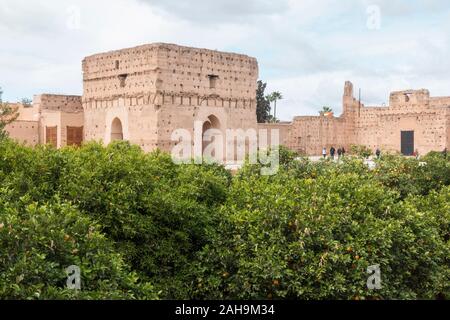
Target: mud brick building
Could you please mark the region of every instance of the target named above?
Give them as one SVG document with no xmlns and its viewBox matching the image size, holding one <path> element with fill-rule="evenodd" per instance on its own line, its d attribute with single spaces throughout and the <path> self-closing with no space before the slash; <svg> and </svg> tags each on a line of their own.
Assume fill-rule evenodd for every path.
<svg viewBox="0 0 450 320">
<path fill-rule="evenodd" d="M 339 118 L 328 112 L 319 116 L 297 116 L 289 123 L 269 124 L 256 124 L 256 85 L 258 78 L 258 64 L 256 59 L 246 55 L 160 43 L 156 43 L 88 56 L 82 61 L 83 81 L 83 96 L 72 96 L 43 94 L 34 96 L 32 107 L 19 106 L 20 118 L 6 127 L 11 137 L 31 145 L 50 143 L 57 147 L 69 145 L 79 145 L 84 141 L 101 141 L 107 144 L 114 140 L 127 140 L 148 152 L 157 148 L 169 152 L 176 143 L 170 138 L 174 130 L 182 128 L 193 133 L 195 123 L 201 122 L 203 131 L 214 128 L 224 132 L 228 129 L 279 129 L 280 143 L 307 155 L 319 155 L 323 147 L 344 147 L 348 149 L 355 144 L 411 155 L 416 149 L 421 155 L 433 150 L 439 151 L 450 147 L 450 97 L 432 97 L 428 90 L 408 90 L 391 93 L 389 106 L 366 106 L 355 98 L 351 81 L 345 83 L 343 99 L 343 111 Z"/>
</svg>

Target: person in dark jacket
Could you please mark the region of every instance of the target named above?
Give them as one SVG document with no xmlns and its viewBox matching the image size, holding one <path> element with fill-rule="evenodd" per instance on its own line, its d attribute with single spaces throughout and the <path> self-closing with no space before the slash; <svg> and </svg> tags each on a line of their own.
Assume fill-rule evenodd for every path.
<svg viewBox="0 0 450 320">
<path fill-rule="evenodd" d="M 375 153 L 378 160 L 379 159 L 380 159 L 381 154 L 381 150 L 378 148 L 377 148 Z"/>
<path fill-rule="evenodd" d="M 330 155 L 333 160 L 334 160 L 334 157 L 336 150 L 333 146 L 330 148 Z"/>
</svg>

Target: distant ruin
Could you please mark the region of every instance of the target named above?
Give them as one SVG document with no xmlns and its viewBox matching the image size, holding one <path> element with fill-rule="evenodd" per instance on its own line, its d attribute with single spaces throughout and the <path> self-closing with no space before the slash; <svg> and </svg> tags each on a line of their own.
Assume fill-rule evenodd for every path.
<svg viewBox="0 0 450 320">
<path fill-rule="evenodd" d="M 174 130 L 181 128 L 193 131 L 195 121 L 203 121 L 205 130 L 213 128 L 223 131 L 227 129 L 279 129 L 281 144 L 306 155 L 319 155 L 323 147 L 344 147 L 348 149 L 355 144 L 410 155 L 416 150 L 421 154 L 450 147 L 450 97 L 430 97 L 428 90 L 410 90 L 391 93 L 389 106 L 367 107 L 354 97 L 352 83 L 346 81 L 343 98 L 343 114 L 336 118 L 332 113 L 315 116 L 296 116 L 291 123 L 256 124 L 256 85 L 258 77 L 258 65 L 256 59 L 245 55 L 179 46 L 172 44 L 155 43 L 86 57 L 83 61 L 83 96 L 71 96 L 44 94 L 34 96 L 32 107 L 20 106 L 18 119 L 6 127 L 11 137 L 31 145 L 48 142 L 58 148 L 68 145 L 79 145 L 84 141 L 102 141 L 107 144 L 114 140 L 127 140 L 148 152 L 157 148 L 169 152 L 177 142 L 170 139 Z"/>
</svg>

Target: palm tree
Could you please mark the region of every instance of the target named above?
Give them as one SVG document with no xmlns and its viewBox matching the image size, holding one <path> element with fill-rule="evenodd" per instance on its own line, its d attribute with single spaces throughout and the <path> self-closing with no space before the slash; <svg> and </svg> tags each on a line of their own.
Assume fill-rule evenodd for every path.
<svg viewBox="0 0 450 320">
<path fill-rule="evenodd" d="M 281 93 L 277 91 L 274 92 L 272 92 L 269 96 L 268 94 L 267 98 L 269 101 L 270 102 L 274 102 L 274 119 L 276 122 L 276 109 L 277 101 L 283 99 L 283 97 Z"/>
<path fill-rule="evenodd" d="M 324 106 L 320 112 L 321 113 L 328 113 L 333 112 L 332 108 L 327 106 Z"/>
</svg>

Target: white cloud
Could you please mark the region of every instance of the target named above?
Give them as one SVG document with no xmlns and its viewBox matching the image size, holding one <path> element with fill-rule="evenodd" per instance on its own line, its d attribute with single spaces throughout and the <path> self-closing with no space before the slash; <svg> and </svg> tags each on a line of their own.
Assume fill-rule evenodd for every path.
<svg viewBox="0 0 450 320">
<path fill-rule="evenodd" d="M 314 114 L 324 105 L 331 105 L 336 111 L 340 110 L 344 80 L 352 80 L 357 88 L 362 87 L 364 103 L 373 104 L 387 102 L 390 91 L 411 88 L 429 88 L 433 95 L 450 95 L 449 57 L 450 51 L 450 7 L 445 0 L 410 1 L 396 0 L 354 0 L 349 1 L 319 0 L 284 0 L 280 1 L 258 0 L 199 0 L 195 1 L 169 0 L 73 0 L 69 2 L 53 0 L 32 1 L 16 0 L 3 0 L 0 9 L 0 32 L 2 36 L 2 49 L 0 53 L 0 84 L 5 92 L 4 99 L 15 100 L 38 93 L 49 92 L 74 94 L 81 93 L 81 60 L 85 56 L 99 52 L 154 42 L 169 42 L 192 46 L 245 53 L 258 58 L 261 78 L 268 83 L 268 89 L 281 91 L 285 98 L 278 106 L 278 116 L 287 121 L 295 115 Z M 368 5 L 379 5 L 381 14 L 381 29 L 372 31 L 367 28 L 367 10 Z"/>
</svg>

